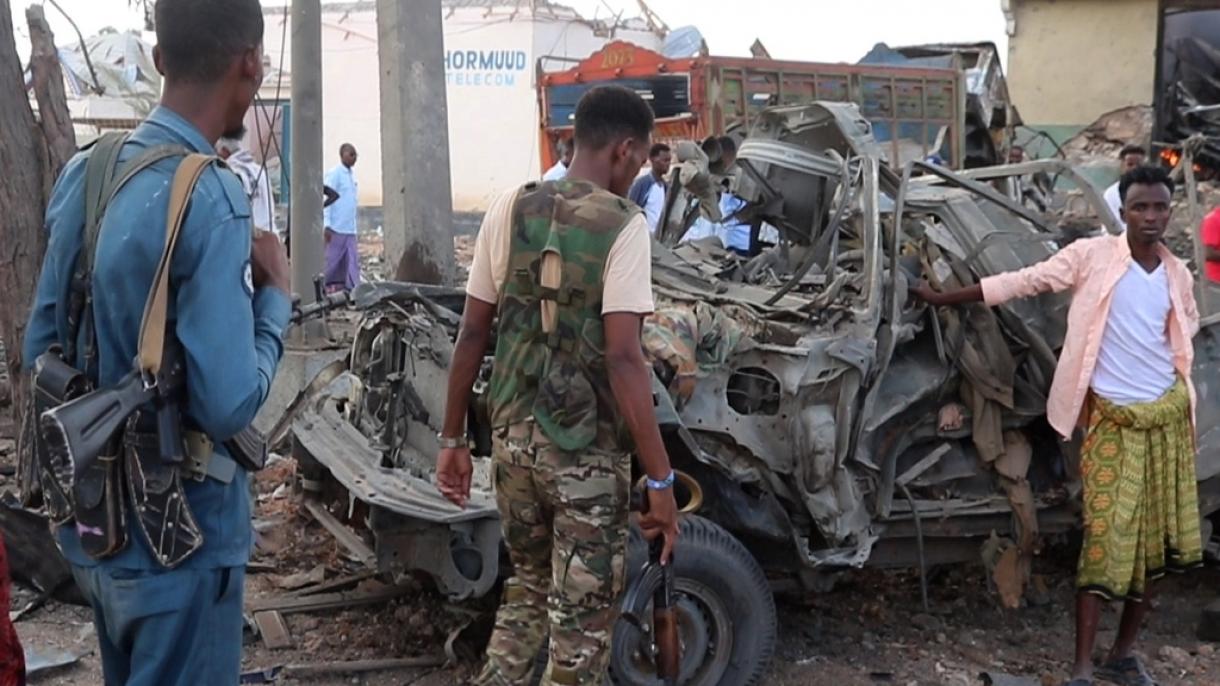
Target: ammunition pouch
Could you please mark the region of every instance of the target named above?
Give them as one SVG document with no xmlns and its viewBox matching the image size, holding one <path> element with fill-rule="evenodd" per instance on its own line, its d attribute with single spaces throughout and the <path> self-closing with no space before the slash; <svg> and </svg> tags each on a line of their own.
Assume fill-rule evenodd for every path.
<svg viewBox="0 0 1220 686">
<path fill-rule="evenodd" d="M 40 417 L 42 413 L 88 393 L 91 389 L 87 378 L 83 373 L 63 361 L 61 350 L 56 346 L 37 358 L 34 365 L 33 386 L 35 417 Z M 71 479 L 65 482 L 63 477 L 67 476 L 56 469 L 50 450 L 40 431 L 34 430 L 34 451 L 38 466 L 38 476 L 42 491 L 43 500 L 48 516 L 53 523 L 61 525 L 72 519 L 73 511 Z"/>
<path fill-rule="evenodd" d="M 73 490 L 76 527 L 83 552 L 96 559 L 102 559 L 118 553 L 126 546 L 126 511 L 122 479 L 121 444 L 113 440 L 108 448 L 79 475 Z"/>
<path fill-rule="evenodd" d="M 182 483 L 182 471 L 178 466 L 166 463 L 161 453 L 161 441 L 157 434 L 139 432 L 130 427 L 124 434 L 122 443 L 127 485 L 133 509 L 132 515 L 157 561 L 166 568 L 174 568 L 202 546 L 204 541 L 199 525 L 190 509 Z"/>
</svg>

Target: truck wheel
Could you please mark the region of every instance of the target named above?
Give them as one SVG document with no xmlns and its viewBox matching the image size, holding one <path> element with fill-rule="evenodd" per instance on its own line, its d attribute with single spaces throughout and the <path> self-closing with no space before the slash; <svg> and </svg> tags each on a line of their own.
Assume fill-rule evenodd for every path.
<svg viewBox="0 0 1220 686">
<path fill-rule="evenodd" d="M 768 668 L 776 641 L 776 611 L 770 587 L 759 565 L 741 543 L 717 524 L 697 516 L 685 516 L 681 522 L 680 537 L 674 559 L 675 608 L 678 619 L 682 656 L 679 683 L 685 686 L 749 686 L 760 682 Z M 654 686 L 658 683 L 652 658 L 652 637 L 625 619 L 619 619 L 614 630 L 610 672 L 611 682 L 624 686 Z M 639 531 L 633 527 L 629 543 L 627 584 L 634 583 L 646 559 L 647 547 Z M 640 595 L 645 606 L 634 608 L 638 617 L 651 617 L 651 591 Z"/>
</svg>

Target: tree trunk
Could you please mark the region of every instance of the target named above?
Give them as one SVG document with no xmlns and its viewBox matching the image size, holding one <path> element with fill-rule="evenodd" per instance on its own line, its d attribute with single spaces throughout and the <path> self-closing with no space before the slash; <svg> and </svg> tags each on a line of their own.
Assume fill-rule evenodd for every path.
<svg viewBox="0 0 1220 686">
<path fill-rule="evenodd" d="M 39 6 L 27 12 L 33 51 L 31 66 L 41 122 L 36 119 L 30 105 L 20 60 L 15 47 L 10 0 L 0 0 L 0 169 L 4 170 L 5 182 L 0 187 L 0 260 L 5 268 L 0 273 L 0 339 L 4 344 L 12 399 L 7 412 L 17 429 L 19 456 L 29 449 L 28 441 L 24 441 L 23 418 L 28 418 L 28 379 L 21 371 L 22 364 L 21 347 L 46 245 L 46 233 L 43 227 L 44 209 L 55 177 L 75 148 L 74 136 L 66 105 L 61 72 L 52 36 Z"/>
<path fill-rule="evenodd" d="M 44 198 L 49 199 L 54 183 L 62 169 L 77 150 L 73 126 L 67 106 L 62 72 L 54 37 L 46 21 L 42 5 L 31 5 L 26 12 L 32 47 L 31 64 L 34 92 L 38 106 L 38 119 L 42 135 L 45 142 L 44 175 L 43 182 Z"/>
</svg>

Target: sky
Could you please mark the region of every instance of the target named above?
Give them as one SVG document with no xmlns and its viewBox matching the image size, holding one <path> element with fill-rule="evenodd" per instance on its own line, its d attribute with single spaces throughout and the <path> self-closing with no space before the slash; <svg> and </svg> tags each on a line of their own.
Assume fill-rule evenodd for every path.
<svg viewBox="0 0 1220 686">
<path fill-rule="evenodd" d="M 647 0 L 649 6 L 671 29 L 692 24 L 699 28 L 714 55 L 749 56 L 749 47 L 758 37 L 775 59 L 827 62 L 857 62 L 879 41 L 895 46 L 937 42 L 973 42 L 988 41 L 996 43 L 1005 62 L 1007 55 L 1007 37 L 999 0 Z M 606 18 L 623 11 L 625 17 L 639 13 L 637 0 L 561 0 L 587 17 Z"/>
<path fill-rule="evenodd" d="M 1007 39 L 999 0 L 648 0 L 649 7 L 672 28 L 693 24 L 700 29 L 713 54 L 727 56 L 749 56 L 749 46 L 759 37 L 775 59 L 833 62 L 855 62 L 879 41 L 895 46 L 935 42 L 995 42 L 1006 62 Z M 109 25 L 123 30 L 143 27 L 143 12 L 132 8 L 127 0 L 56 0 L 77 23 L 86 37 Z M 556 0 L 573 7 L 588 18 L 607 18 L 622 11 L 624 17 L 639 14 L 637 0 Z M 29 49 L 24 10 L 32 0 L 11 0 L 20 56 L 27 60 Z M 47 2 L 44 11 L 60 45 L 76 36 L 62 15 Z M 263 0 L 263 5 L 283 5 L 283 0 Z"/>
</svg>

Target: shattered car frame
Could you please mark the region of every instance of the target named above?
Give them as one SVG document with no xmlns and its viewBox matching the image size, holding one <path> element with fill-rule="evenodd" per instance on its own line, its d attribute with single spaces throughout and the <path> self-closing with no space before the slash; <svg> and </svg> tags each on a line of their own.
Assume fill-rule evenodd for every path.
<svg viewBox="0 0 1220 686">
<path fill-rule="evenodd" d="M 922 566 L 984 558 L 1005 605 L 1019 604 L 1039 536 L 1078 527 L 1078 445 L 1060 440 L 1044 420 L 1046 397 L 1066 328 L 1067 295 L 1048 294 L 998 307 L 929 308 L 907 297 L 915 278 L 954 286 L 1042 261 L 1073 237 L 1011 193 L 1010 179 L 1034 172 L 1060 173 L 1079 181 L 1091 206 L 1103 208 L 1099 192 L 1062 163 L 1031 163 L 959 173 L 914 162 L 897 175 L 882 162 L 868 125 L 853 105 L 820 103 L 767 109 L 739 149 L 744 220 L 780 228 L 780 245 L 745 259 L 709 241 L 654 246 L 653 280 L 659 312 L 645 327 L 646 349 L 654 363 L 656 410 L 672 463 L 698 480 L 705 494 L 701 514 L 740 541 L 776 588 L 818 589 L 832 575 L 860 565 Z M 484 595 L 501 572 L 498 522 L 488 474 L 489 435 L 482 395 L 492 360 L 485 367 L 468 424 L 478 461 L 471 504 L 463 511 L 444 501 L 431 483 L 447 373 L 463 297 L 459 290 L 387 283 L 358 288 L 355 304 L 364 312 L 346 370 L 294 420 L 295 452 L 309 478 L 331 477 L 365 507 L 379 562 L 387 568 L 423 571 L 454 599 Z M 1201 399 L 1198 474 L 1204 515 L 1220 508 L 1220 413 L 1214 390 L 1220 383 L 1220 330 L 1210 318 L 1196 340 L 1195 378 Z M 694 393 L 675 393 L 672 377 L 681 364 L 699 371 Z M 649 326 L 660 328 L 659 344 L 649 345 Z"/>
</svg>

